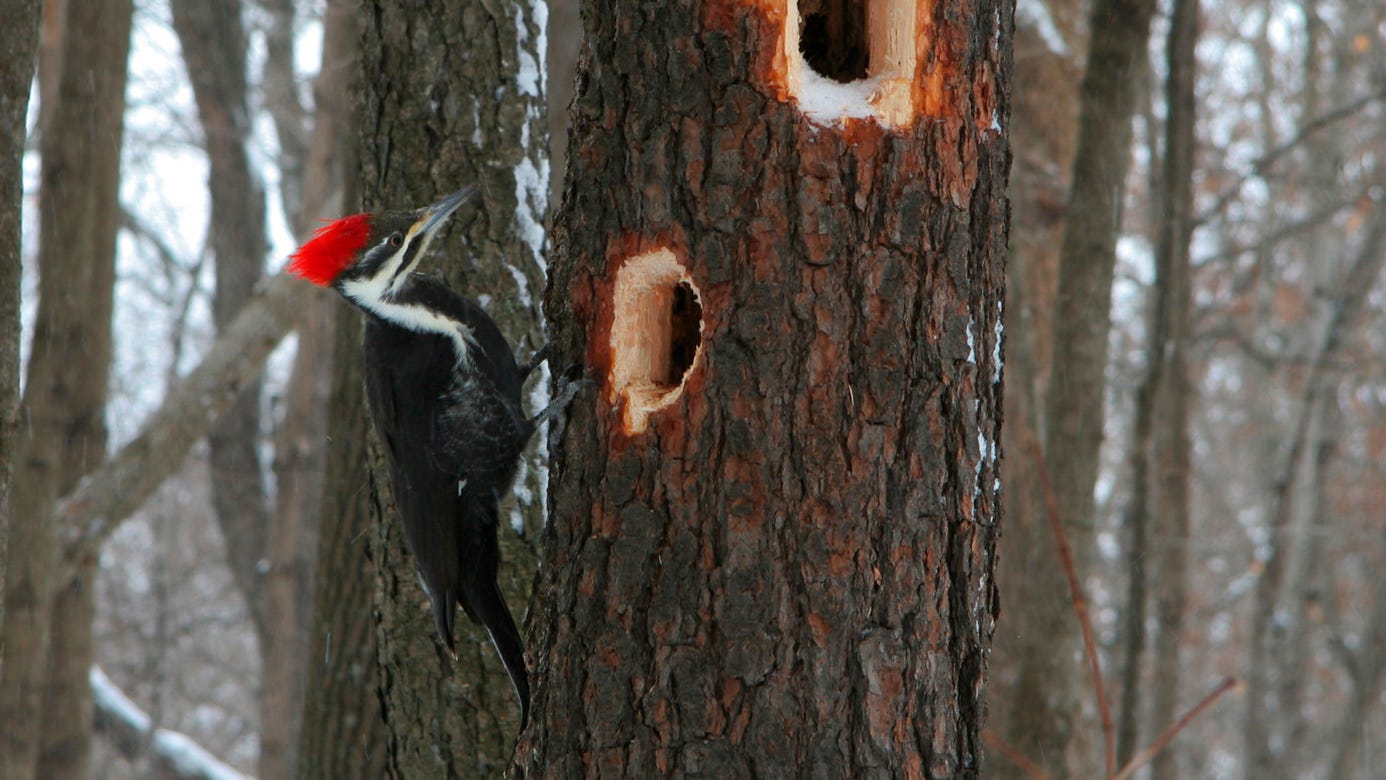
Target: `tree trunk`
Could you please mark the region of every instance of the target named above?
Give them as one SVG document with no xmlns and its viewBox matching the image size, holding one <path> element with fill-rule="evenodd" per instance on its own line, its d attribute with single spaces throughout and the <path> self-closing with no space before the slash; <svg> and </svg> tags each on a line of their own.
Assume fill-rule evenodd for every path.
<svg viewBox="0 0 1386 780">
<path fill-rule="evenodd" d="M 370 492 L 364 488 L 370 483 L 369 428 L 361 379 L 361 327 L 344 308 L 336 313 L 343 325 L 336 330 L 333 358 L 334 391 L 329 412 L 329 440 L 333 443 L 327 454 L 323 509 L 316 563 L 314 612 L 310 629 L 304 709 L 298 749 L 298 777 L 328 780 L 376 780 L 385 774 L 387 735 L 381 715 L 373 620 L 369 607 L 376 577 L 368 540 L 373 522 Z"/>
<path fill-rule="evenodd" d="M 266 250 L 264 191 L 256 175 L 251 171 L 246 146 L 250 128 L 246 83 L 246 37 L 239 3 L 234 0 L 182 0 L 172 3 L 173 19 L 194 93 L 209 166 L 208 187 L 211 203 L 207 242 L 215 261 L 216 291 L 213 300 L 213 319 L 219 331 L 224 329 L 250 296 L 257 281 L 261 278 Z M 259 456 L 261 381 L 257 378 L 241 388 L 241 395 L 209 435 L 212 499 L 234 581 L 246 601 L 262 649 L 269 641 L 260 566 L 268 550 L 269 512 Z"/>
<path fill-rule="evenodd" d="M 1369 726 L 1373 709 L 1378 706 L 1386 676 L 1386 653 L 1381 652 L 1381 648 L 1386 647 L 1386 577 L 1378 577 L 1372 592 L 1371 611 L 1361 632 L 1357 652 L 1349 654 L 1348 663 L 1351 686 L 1348 699 L 1330 735 L 1330 746 L 1326 753 L 1331 765 L 1328 777 L 1332 780 L 1349 780 L 1353 777 L 1367 776 L 1372 760 L 1372 751 L 1363 750 L 1363 740 L 1372 738 Z M 1353 772 L 1362 763 L 1360 776 Z"/>
<path fill-rule="evenodd" d="M 66 20 L 60 82 L 50 128 L 41 141 L 39 300 L 23 402 L 24 441 L 13 500 L 4 632 L 6 651 L 0 694 L 0 722 L 5 723 L 0 751 L 0 777 L 20 779 L 35 776 L 41 748 L 54 743 L 48 737 L 90 735 L 89 688 L 72 686 L 64 675 L 53 680 L 65 695 L 58 701 L 43 702 L 50 668 L 61 673 L 74 665 L 73 657 L 52 658 L 53 651 L 83 645 L 83 636 L 65 633 L 62 642 L 53 645 L 54 574 L 57 555 L 56 527 L 49 520 L 56 498 L 74 488 L 79 478 L 105 455 L 104 410 L 111 353 L 111 319 L 116 231 L 119 225 L 118 188 L 127 57 L 132 10 L 130 0 L 110 0 L 97 6 L 73 4 Z M 88 738 L 77 736 L 71 766 L 81 772 L 86 762 Z M 63 722 L 45 722 L 48 712 Z"/>
<path fill-rule="evenodd" d="M 1160 222 L 1156 248 L 1157 310 L 1167 341 L 1148 355 L 1149 364 L 1165 363 L 1158 386 L 1160 427 L 1153 439 L 1157 481 L 1153 517 L 1155 578 L 1150 591 L 1155 601 L 1154 671 L 1149 726 L 1156 735 L 1175 722 L 1182 678 L 1181 653 L 1188 574 L 1188 550 L 1191 539 L 1191 461 L 1190 414 L 1197 397 L 1189 368 L 1192 345 L 1192 266 L 1190 255 L 1193 226 L 1193 178 L 1196 162 L 1196 104 L 1195 81 L 1198 66 L 1195 51 L 1199 35 L 1199 0 L 1175 0 L 1167 46 L 1166 126 L 1161 195 L 1163 218 Z M 1154 780 L 1171 780 L 1187 775 L 1178 771 L 1178 748 L 1171 745 L 1153 759 Z"/>
<path fill-rule="evenodd" d="M 1044 509 L 1043 487 L 1032 454 L 1043 441 L 1045 398 L 1053 352 L 1052 338 L 1060 244 L 1065 223 L 1069 176 L 1074 152 L 1083 35 L 1079 31 L 1084 23 L 1077 0 L 1052 0 L 1031 4 L 1030 9 L 1047 9 L 1050 22 L 1066 33 L 1060 41 L 1051 41 L 1017 8 L 1016 59 L 1027 64 L 1015 71 L 1012 120 L 1008 129 L 1015 156 L 1010 177 L 1012 224 L 1007 270 L 1005 316 L 1008 327 L 1005 339 L 1006 383 L 1003 438 L 1002 480 L 1005 492 L 1005 531 L 997 542 L 997 582 L 1007 607 L 1000 618 L 991 660 L 989 731 L 1010 735 L 1030 729 L 1030 724 L 1011 725 L 1017 707 L 1015 682 L 1024 658 L 1051 653 L 1050 635 L 1026 620 L 1027 608 L 1013 607 L 1054 599 L 1067 603 L 1067 590 L 1042 567 L 1056 562 L 1053 537 Z M 1027 776 L 1015 764 L 1002 759 L 989 763 L 988 775 L 1004 780 L 1020 780 Z M 1054 43 L 1072 42 L 1056 50 Z"/>
<path fill-rule="evenodd" d="M 1005 4 L 939 7 L 897 2 L 836 47 L 869 64 L 874 99 L 846 97 L 852 112 L 872 118 L 844 120 L 815 102 L 829 88 L 800 61 L 798 4 L 689 2 L 663 5 L 593 1 L 582 8 L 587 26 L 548 304 L 558 355 L 583 360 L 599 388 L 575 402 L 554 467 L 553 503 L 532 636 L 537 682 L 534 719 L 521 744 L 526 777 L 793 776 L 810 766 L 820 776 L 976 777 L 980 771 L 981 694 L 995 611 L 993 548 L 999 516 L 996 470 L 1000 412 L 999 322 L 1006 229 L 1011 20 Z M 841 79 L 855 78 L 814 43 L 801 56 Z"/>
<path fill-rule="evenodd" d="M 313 589 L 314 601 L 309 631 L 302 720 L 298 744 L 297 777 L 374 780 L 385 775 L 387 734 L 381 717 L 374 623 L 369 609 L 376 577 L 368 540 L 372 523 L 368 442 L 369 428 L 361 378 L 361 328 L 353 313 L 337 300 L 330 300 L 335 327 L 324 332 L 332 337 L 318 348 L 331 351 L 331 393 L 327 408 L 327 446 Z M 315 174 L 304 178 L 305 212 L 306 218 L 355 210 L 358 200 L 355 194 L 356 147 L 345 89 L 357 64 L 357 21 L 347 0 L 331 0 L 324 21 L 324 53 L 315 92 L 316 116 L 306 167 L 336 180 L 336 187 L 324 187 Z"/>
<path fill-rule="evenodd" d="M 1287 429 L 1271 470 L 1264 567 L 1256 584 L 1248 634 L 1247 691 L 1243 736 L 1247 778 L 1300 777 L 1306 770 L 1305 751 L 1300 749 L 1313 715 L 1305 702 L 1315 684 L 1307 664 L 1314 640 L 1309 614 L 1318 607 L 1324 536 L 1317 526 L 1322 520 L 1318 495 L 1327 465 L 1320 457 L 1333 453 L 1333 421 L 1339 417 L 1340 388 L 1357 334 L 1356 325 L 1386 262 L 1386 212 L 1370 211 L 1363 225 L 1350 232 L 1362 235 L 1351 261 L 1324 262 L 1344 256 L 1340 241 L 1341 226 L 1323 226 L 1308 236 L 1303 254 L 1317 261 L 1307 265 L 1308 288 L 1330 291 L 1322 305 L 1307 368 L 1301 368 L 1300 397 L 1291 401 Z M 1332 23 L 1314 6 L 1306 6 L 1303 106 L 1299 125 L 1307 128 L 1315 117 L 1347 102 L 1352 94 L 1351 79 L 1359 53 L 1351 40 L 1338 40 Z M 1304 181 L 1315 207 L 1333 200 L 1343 148 L 1341 136 L 1319 133 L 1306 139 L 1307 174 Z M 1365 22 L 1372 11 L 1353 5 L 1347 23 Z M 1370 180 L 1381 181 L 1381 168 Z"/>
<path fill-rule="evenodd" d="M 0 18 L 6 18 L 8 31 L 0 45 L 0 626 L 3 626 L 12 480 L 17 459 L 20 358 L 21 216 L 23 185 L 22 165 L 25 148 L 27 110 L 36 63 L 40 6 L 37 0 L 2 0 L 0 4 Z M 0 630 L 0 669 L 4 664 L 5 652 L 4 635 Z"/>
<path fill-rule="evenodd" d="M 1152 0 L 1097 0 L 1092 9 L 1087 67 L 1080 91 L 1079 127 L 1067 217 L 1061 249 L 1053 343 L 1054 353 L 1044 413 L 1046 466 L 1050 471 L 1059 510 L 1081 579 L 1089 571 L 1095 541 L 1094 492 L 1103 426 L 1111 293 L 1125 176 L 1129 164 L 1136 82 L 1145 71 L 1149 23 L 1155 4 Z M 1035 554 L 1026 602 L 1007 631 L 1043 638 L 1043 651 L 1026 651 L 1021 659 L 1007 739 L 1015 749 L 1039 761 L 1057 778 L 1096 775 L 1089 753 L 1073 744 L 1083 666 L 1079 659 L 1079 629 L 1056 549 L 1050 541 Z"/>
<path fill-rule="evenodd" d="M 314 587 L 313 574 L 322 510 L 326 458 L 329 446 L 327 426 L 331 404 L 333 339 L 338 303 L 329 291 L 314 288 L 299 331 L 295 358 L 274 440 L 275 507 L 273 523 L 269 531 L 264 603 L 270 641 L 264 646 L 260 717 L 259 777 L 299 777 L 297 758 L 305 699 L 304 692 Z M 345 171 L 343 149 L 348 145 L 347 88 L 348 63 L 354 62 L 356 24 L 345 2 L 329 3 L 323 18 L 323 38 L 319 72 L 314 84 L 314 111 L 309 135 L 304 110 L 298 99 L 294 67 L 294 4 L 289 0 L 277 0 L 267 6 L 275 20 L 267 35 L 267 54 L 264 76 L 265 100 L 275 120 L 281 151 L 281 200 L 290 224 L 298 235 L 308 234 L 317 216 L 339 211 Z"/>
<path fill-rule="evenodd" d="M 435 244 L 443 252 L 422 262 L 424 272 L 440 272 L 455 289 L 482 302 L 524 360 L 543 340 L 535 298 L 543 279 L 543 223 L 548 187 L 542 73 L 543 6 L 440 5 L 419 1 L 377 4 L 363 20 L 363 72 L 357 115 L 362 123 L 361 192 L 365 209 L 419 207 L 465 184 L 478 184 L 482 194 L 453 219 L 453 228 Z M 383 460 L 376 454 L 373 485 L 379 490 L 373 510 L 379 519 L 371 544 L 376 566 L 380 697 L 389 735 L 389 772 L 398 777 L 473 776 L 497 773 L 510 756 L 517 715 L 510 686 L 483 630 L 468 624 L 459 639 L 458 661 L 452 661 L 437 641 L 427 601 L 403 543 L 385 485 Z M 535 566 L 532 540 L 542 523 L 543 469 L 532 455 L 515 491 L 518 501 L 501 506 L 505 525 L 526 531 L 520 540 L 503 528 L 501 588 L 516 616 L 522 619 Z M 533 412 L 547 400 L 546 388 L 540 383 L 529 394 Z"/>
<path fill-rule="evenodd" d="M 49 671 L 44 694 L 42 732 L 36 778 L 85 778 L 91 776 L 91 740 L 93 733 L 93 705 L 89 677 L 95 658 L 94 630 L 97 559 L 89 556 L 77 569 L 77 576 L 56 589 L 53 605 Z"/>
</svg>

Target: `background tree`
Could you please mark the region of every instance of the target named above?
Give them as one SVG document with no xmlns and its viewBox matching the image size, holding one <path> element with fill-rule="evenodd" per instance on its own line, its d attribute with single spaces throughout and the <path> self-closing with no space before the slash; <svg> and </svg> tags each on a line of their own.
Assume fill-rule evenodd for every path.
<svg viewBox="0 0 1386 780">
<path fill-rule="evenodd" d="M 1380 637 L 1386 624 L 1379 573 L 1386 558 L 1386 340 L 1380 335 L 1380 271 L 1375 271 L 1386 139 L 1381 73 L 1386 8 L 1362 0 L 1326 0 L 1313 4 L 1239 0 L 1201 9 L 1193 54 L 1194 123 L 1185 358 L 1189 444 L 1188 541 L 1153 527 L 1138 537 L 1130 508 L 1155 506 L 1154 521 L 1174 516 L 1161 510 L 1160 460 L 1143 441 L 1141 414 L 1149 414 L 1151 438 L 1169 437 L 1164 391 L 1141 393 L 1152 369 L 1174 375 L 1150 325 L 1170 301 L 1160 236 L 1174 227 L 1161 206 L 1178 107 L 1167 104 L 1169 31 L 1184 27 L 1157 19 L 1150 36 L 1148 76 L 1134 86 L 1130 171 L 1121 190 L 1109 300 L 1084 305 L 1110 311 L 1101 396 L 1106 401 L 1083 576 L 1103 670 L 1128 751 L 1148 744 L 1168 723 L 1160 708 L 1182 712 L 1229 674 L 1247 676 L 1246 696 L 1225 698 L 1186 727 L 1165 754 L 1180 775 L 1372 777 L 1375 734 L 1386 733 Z M 242 773 L 269 766 L 292 740 L 280 719 L 300 673 L 280 659 L 303 653 L 289 641 L 262 647 L 229 568 L 213 505 L 203 430 L 299 320 L 323 321 L 302 284 L 274 278 L 257 290 L 234 325 L 217 337 L 212 308 L 214 257 L 205 249 L 207 197 L 202 127 L 168 4 L 159 0 L 137 4 L 125 116 L 112 353 L 106 412 L 110 455 L 48 517 L 62 540 L 53 591 L 96 567 L 96 662 L 85 678 L 79 653 L 63 653 L 63 684 L 46 701 L 90 679 L 99 713 L 93 764 L 105 778 L 146 777 L 165 771 L 168 745 L 195 741 Z M 1077 626 L 1066 590 L 1045 589 L 1053 552 L 1038 464 L 1030 455 L 1035 438 L 1050 446 L 1054 298 L 1062 227 L 1071 213 L 1068 175 L 1076 142 L 1078 72 L 1090 47 L 1087 11 L 1063 0 L 1017 4 L 1015 114 L 1009 127 L 1015 221 L 1007 275 L 1006 511 L 995 576 L 1004 608 L 990 662 L 990 744 L 1050 722 L 1016 704 L 1017 647 L 1068 661 L 1067 680 L 1045 679 L 1040 692 L 1063 692 L 1074 703 L 1069 771 L 1086 776 L 1105 740 L 1087 672 L 1038 620 L 1050 609 L 1061 627 Z M 270 358 L 260 403 L 259 459 L 273 468 L 268 569 L 257 575 L 267 623 L 303 624 L 302 590 L 319 479 L 311 475 L 329 456 L 336 470 L 325 496 L 342 522 L 327 532 L 327 610 L 311 652 L 315 691 L 300 772 L 319 776 L 381 776 L 386 740 L 375 680 L 372 611 L 363 607 L 376 587 L 360 400 L 339 389 L 331 401 L 356 418 L 337 414 L 330 444 L 321 432 L 325 377 L 360 375 L 349 363 L 325 367 L 329 353 L 308 329 Z M 316 3 L 274 0 L 242 4 L 248 132 L 243 136 L 251 171 L 262 186 L 272 268 L 318 218 L 355 210 L 354 199 L 312 208 L 310 161 L 318 154 L 356 180 L 351 155 L 314 146 L 322 85 L 306 56 L 323 28 Z M 24 170 L 24 258 L 20 316 L 29 337 L 39 314 L 40 155 L 44 128 L 53 125 L 63 63 L 64 2 L 45 3 L 37 121 L 32 121 Z M 866 66 L 869 85 L 814 81 L 808 98 L 858 99 L 876 87 L 892 89 L 848 41 L 868 29 L 855 4 L 803 0 L 792 8 L 806 31 L 810 65 L 853 82 Z M 429 128 L 440 148 L 471 140 L 470 96 L 442 77 L 380 108 Z M 702 116 L 634 105 L 593 123 L 595 105 L 620 105 L 600 60 L 585 68 L 580 132 L 666 123 L 693 138 Z M 687 191 L 713 207 L 756 208 L 724 194 L 748 156 L 757 160 L 762 136 L 748 134 L 742 156 L 710 153 L 705 168 L 684 169 Z M 726 74 L 748 36 L 688 35 L 637 65 L 654 74 L 699 55 L 714 65 L 688 71 Z M 648 193 L 609 200 L 631 204 L 622 224 L 684 223 L 688 197 L 631 167 Z M 508 713 L 511 697 L 502 677 L 483 692 L 443 687 L 443 695 L 418 699 L 439 710 L 481 700 Z M 850 143 L 873 143 L 857 129 L 839 130 L 830 115 L 816 134 L 800 136 L 806 160 L 842 133 Z M 450 38 L 392 18 L 386 50 Z M 550 12 L 553 51 L 577 39 L 576 2 Z M 642 539 L 607 530 L 584 543 L 583 567 L 610 541 L 622 554 Z M 1184 589 L 1184 622 L 1158 619 L 1157 588 Z M 632 161 L 654 160 L 661 133 L 621 137 Z M 420 200 L 461 184 L 451 173 L 408 173 L 429 183 Z M 735 572 L 744 547 L 708 545 L 714 564 Z M 689 680 L 697 648 L 677 645 L 675 686 Z M 754 100 L 728 101 L 709 127 L 742 126 L 740 107 Z M 460 281 L 497 304 L 495 290 L 513 289 L 477 276 Z M 465 87 L 479 95 L 480 125 L 495 99 L 494 82 Z M 704 5 L 708 28 L 748 29 Z M 355 337 L 360 318 L 350 313 L 335 328 L 331 339 Z M 664 23 L 652 13 L 619 34 L 640 36 Z M 1044 751 L 1030 758 L 1057 775 L 1064 757 Z M 746 741 L 756 733 L 757 715 L 727 727 Z M 710 313 L 727 286 L 699 287 Z M 994 747 L 987 774 L 1002 775 L 1011 767 Z M 490 172 L 504 181 L 531 169 L 505 164 Z M 819 314 L 787 319 L 792 330 L 816 327 Z M 1147 479 L 1138 478 L 1133 457 L 1151 451 Z M 873 381 L 854 384 L 846 400 L 860 403 Z M 84 730 L 36 737 L 54 746 Z M 468 45 L 489 39 L 485 26 L 470 28 Z M 414 58 L 415 77 L 442 60 Z M 566 137 L 564 111 L 554 112 L 557 140 Z M 556 86 L 573 83 L 550 58 Z M 1125 594 L 1138 580 L 1150 584 L 1144 597 Z M 600 51 L 648 51 L 608 41 Z M 615 151 L 579 167 L 586 177 Z M 591 584 L 618 582 L 592 567 Z M 534 12 L 535 69 L 542 13 Z M 22 340 L 20 361 L 30 362 L 32 338 Z M 490 4 L 489 11 L 513 17 L 514 6 Z M 769 243 L 758 223 L 742 232 Z M 836 330 L 820 337 L 858 344 Z M 414 637 L 433 647 L 424 623 Z"/>
<path fill-rule="evenodd" d="M 1098 474 L 1099 450 L 1103 433 L 1110 299 L 1126 172 L 1130 161 L 1131 123 L 1146 62 L 1145 53 L 1155 3 L 1144 0 L 1097 0 L 1092 6 L 1087 64 L 1079 93 L 1079 116 L 1067 213 L 1060 250 L 1052 336 L 1053 364 L 1049 369 L 1041 432 L 1045 461 L 1031 466 L 1049 470 L 1059 512 L 1075 553 L 1078 573 L 1091 571 L 1096 542 L 1093 494 Z M 1024 607 L 1013 613 L 1007 633 L 1020 637 L 1013 651 L 1019 660 L 1007 718 L 1007 740 L 1024 755 L 1039 758 L 1056 777 L 1093 775 L 1089 754 L 1075 743 L 1083 667 L 1079 660 L 1079 634 L 1056 545 L 1037 533 L 1025 554 Z"/>
<path fill-rule="evenodd" d="M 209 167 L 208 184 L 211 208 L 206 241 L 215 271 L 216 284 L 212 307 L 214 324 L 223 329 L 244 303 L 262 274 L 266 252 L 264 190 L 258 178 L 251 171 L 247 147 L 250 119 L 247 103 L 246 39 L 241 6 L 236 0 L 192 1 L 177 0 L 170 5 L 194 95 Z M 259 455 L 261 383 L 257 379 L 241 389 L 241 396 L 208 436 L 212 504 L 227 547 L 228 561 L 234 580 L 248 607 L 261 645 L 269 642 L 260 567 L 268 550 L 269 512 Z"/>
<path fill-rule="evenodd" d="M 1010 176 L 1011 221 L 1006 274 L 1005 335 L 1006 389 L 1001 472 L 1005 507 L 1005 528 L 997 543 L 997 580 L 1003 606 L 990 664 L 988 729 L 1011 739 L 1035 732 L 1029 677 L 1024 691 L 1015 684 L 1022 670 L 1052 651 L 1050 634 L 1031 615 L 1065 607 L 1068 597 L 1052 568 L 1057 561 L 1039 472 L 1029 454 L 1046 433 L 1046 397 L 1053 357 L 1053 322 L 1060 250 L 1063 235 L 1076 134 L 1078 91 L 1086 48 L 1086 9 L 1069 0 L 1016 4 L 1015 60 L 1012 119 L 1008 129 L 1014 156 Z M 1002 760 L 990 761 L 987 774 L 1000 778 L 1026 776 L 1020 767 Z M 1058 687 L 1063 681 L 1053 677 L 1048 684 Z"/>
<path fill-rule="evenodd" d="M 525 775 L 787 774 L 809 766 L 833 776 L 884 770 L 940 777 L 979 773 L 980 700 L 994 604 L 992 548 L 998 515 L 995 478 L 999 414 L 999 332 L 1010 77 L 1010 10 L 989 4 L 935 13 L 926 3 L 895 6 L 904 34 L 882 21 L 846 24 L 832 46 L 799 39 L 798 3 L 731 9 L 719 3 L 677 3 L 653 12 L 634 3 L 590 2 L 582 6 L 586 32 L 548 303 L 558 354 L 583 361 L 600 387 L 575 403 L 555 465 L 554 499 L 532 637 L 538 679 L 535 719 L 520 748 Z M 881 87 L 871 103 L 859 84 L 848 121 L 813 99 L 870 74 Z M 824 2 L 803 17 L 805 31 L 842 18 L 849 5 Z"/>
<path fill-rule="evenodd" d="M 0 49 L 0 187 L 3 191 L 0 210 L 0 627 L 4 622 L 4 603 L 12 482 L 18 445 L 18 423 L 20 359 L 21 212 L 23 186 L 22 165 L 29 95 L 35 69 L 40 11 L 38 0 L 17 0 L 0 5 L 0 16 L 10 20 L 11 29 Z M 0 670 L 5 663 L 4 634 L 0 630 Z"/>
<path fill-rule="evenodd" d="M 370 484 L 370 429 L 362 380 L 362 330 L 351 311 L 337 310 L 336 295 L 327 300 L 337 325 L 318 347 L 331 353 L 327 440 L 333 444 L 325 454 L 321 523 L 313 584 L 315 605 L 309 639 L 302 732 L 298 751 L 300 776 L 315 778 L 377 778 L 385 775 L 387 731 L 380 714 L 374 621 L 371 612 L 362 606 L 372 602 L 376 576 L 367 541 L 374 506 L 363 486 Z M 356 42 L 360 32 L 352 6 L 344 0 L 334 0 L 328 10 L 323 72 L 319 79 L 319 118 L 317 140 L 325 130 L 338 135 L 331 147 L 340 151 L 334 166 L 341 183 L 342 198 L 334 213 L 358 212 L 356 124 L 351 113 L 347 84 L 359 71 Z M 342 52 L 328 68 L 327 50 Z"/>
<path fill-rule="evenodd" d="M 93 557 L 80 561 L 80 577 L 57 591 L 52 576 L 58 550 L 55 526 L 48 521 L 56 499 L 73 488 L 84 473 L 103 458 L 106 444 L 105 405 L 111 353 L 111 316 L 116 234 L 119 223 L 118 189 L 126 67 L 132 9 L 129 1 L 112 0 L 91 8 L 73 3 L 63 21 L 61 69 L 46 76 L 58 78 L 51 120 L 42 137 L 39 255 L 40 291 L 22 404 L 25 433 L 13 499 L 4 631 L 6 655 L 0 682 L 0 721 L 7 723 L 0 752 L 0 774 L 12 778 L 86 775 L 92 712 L 85 671 L 90 667 Z"/>
</svg>

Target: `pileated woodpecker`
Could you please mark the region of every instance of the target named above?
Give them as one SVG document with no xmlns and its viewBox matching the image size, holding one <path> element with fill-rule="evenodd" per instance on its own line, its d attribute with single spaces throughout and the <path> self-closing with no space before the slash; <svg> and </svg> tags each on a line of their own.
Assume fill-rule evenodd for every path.
<svg viewBox="0 0 1386 780">
<path fill-rule="evenodd" d="M 499 555 L 497 540 L 497 501 L 512 487 L 522 449 L 542 420 L 561 411 L 582 383 L 562 383 L 553 404 L 532 419 L 523 414 L 519 397 L 526 375 L 544 358 L 542 348 L 526 367 L 518 367 L 511 348 L 489 316 L 475 302 L 454 292 L 437 279 L 414 271 L 444 222 L 474 191 L 469 186 L 423 209 L 352 215 L 323 226 L 293 254 L 288 271 L 317 284 L 331 287 L 368 315 L 364 346 L 366 385 L 372 417 L 389 455 L 394 497 L 425 589 L 431 599 L 438 632 L 450 651 L 454 646 L 454 604 L 460 604 L 471 619 L 485 626 L 521 702 L 521 730 L 528 718 L 529 688 L 521 638 L 496 583 Z"/>
</svg>

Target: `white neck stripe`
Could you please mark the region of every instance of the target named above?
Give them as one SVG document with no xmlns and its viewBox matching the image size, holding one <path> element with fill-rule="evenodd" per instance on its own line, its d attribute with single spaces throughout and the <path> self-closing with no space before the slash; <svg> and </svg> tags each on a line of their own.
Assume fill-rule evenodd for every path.
<svg viewBox="0 0 1386 780">
<path fill-rule="evenodd" d="M 384 286 L 384 279 L 378 275 L 375 279 L 351 280 L 342 285 L 342 292 L 360 307 L 390 323 L 415 332 L 436 334 L 452 339 L 456 350 L 458 366 L 469 368 L 471 364 L 470 347 L 478 345 L 472 329 L 464 323 L 419 305 L 394 303 L 380 288 Z"/>
</svg>

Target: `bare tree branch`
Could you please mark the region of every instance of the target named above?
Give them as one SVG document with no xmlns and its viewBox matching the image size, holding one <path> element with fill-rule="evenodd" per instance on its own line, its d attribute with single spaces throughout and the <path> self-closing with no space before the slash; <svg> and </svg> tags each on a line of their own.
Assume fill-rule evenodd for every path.
<svg viewBox="0 0 1386 780">
<path fill-rule="evenodd" d="M 243 387 L 258 376 L 266 359 L 286 334 L 297 326 L 309 288 L 300 281 L 279 274 L 261 286 L 222 333 L 197 368 L 172 389 L 162 405 L 145 424 L 141 433 L 81 482 L 75 490 L 57 504 L 54 520 L 63 535 L 63 555 L 54 585 L 61 588 L 74 574 L 76 561 L 95 553 L 121 522 L 141 506 L 168 475 L 177 469 L 195 442 L 202 438 L 234 403 Z"/>
<path fill-rule="evenodd" d="M 1029 444 L 1043 491 L 1047 518 L 1056 542 L 1066 580 L 1069 587 L 1073 609 L 1079 621 L 1085 654 L 1093 678 L 1094 696 L 1098 709 L 1103 740 L 1106 775 L 1110 777 L 1115 771 L 1115 746 L 1113 722 L 1104 686 L 1099 653 L 1087 607 L 1088 602 L 1079 579 L 1071 548 L 1066 535 L 1056 493 L 1051 482 L 1048 464 L 1038 441 L 1032 439 Z"/>
<path fill-rule="evenodd" d="M 1235 678 L 1228 678 L 1208 694 L 1177 721 L 1166 728 L 1152 744 L 1138 753 L 1114 776 L 1113 780 L 1126 780 L 1168 746 L 1175 736 L 1212 705 L 1216 700 L 1229 691 L 1243 687 L 1241 681 Z"/>
<path fill-rule="evenodd" d="M 122 755 L 129 759 L 149 758 L 159 776 L 179 780 L 251 780 L 248 776 L 221 761 L 185 734 L 167 729 L 153 727 L 149 716 L 125 695 L 99 667 L 93 666 L 90 673 L 94 702 L 94 728 Z"/>
<path fill-rule="evenodd" d="M 1386 91 L 1377 91 L 1326 112 L 1304 124 L 1294 136 L 1269 150 L 1251 163 L 1250 168 L 1238 177 L 1217 199 L 1208 209 L 1193 219 L 1192 227 L 1198 228 L 1223 211 L 1239 194 L 1247 181 L 1260 176 L 1282 158 L 1320 131 L 1359 112 L 1376 101 L 1386 98 Z"/>
</svg>

